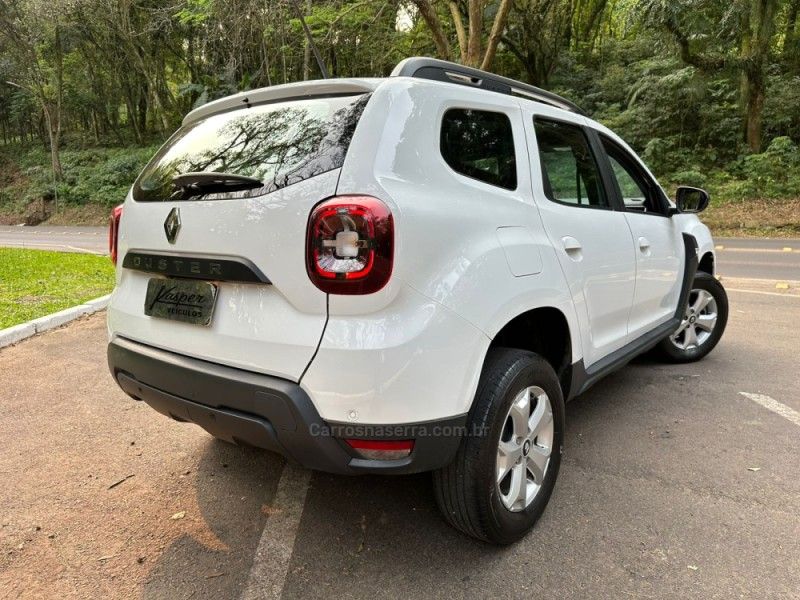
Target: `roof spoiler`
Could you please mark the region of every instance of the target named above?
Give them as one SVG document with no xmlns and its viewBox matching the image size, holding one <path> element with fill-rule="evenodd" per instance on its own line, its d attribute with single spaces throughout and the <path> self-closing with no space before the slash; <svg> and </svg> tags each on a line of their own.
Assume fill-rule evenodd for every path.
<svg viewBox="0 0 800 600">
<path fill-rule="evenodd" d="M 183 126 L 217 113 L 274 102 L 296 100 L 320 97 L 330 97 L 352 95 L 373 92 L 381 80 L 365 78 L 357 79 L 333 79 L 302 81 L 240 92 L 236 94 L 215 100 L 196 108 L 186 115 L 183 120 Z"/>
<path fill-rule="evenodd" d="M 423 57 L 411 57 L 400 62 L 392 72 L 390 76 L 401 76 L 427 79 L 463 85 L 513 96 L 522 97 L 585 116 L 585 112 L 574 103 L 556 94 L 522 82 L 451 62 Z"/>
</svg>

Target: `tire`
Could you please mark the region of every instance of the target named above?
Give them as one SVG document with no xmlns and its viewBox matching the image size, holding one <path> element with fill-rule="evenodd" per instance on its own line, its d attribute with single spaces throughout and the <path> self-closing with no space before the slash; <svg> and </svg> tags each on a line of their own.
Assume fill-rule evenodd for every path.
<svg viewBox="0 0 800 600">
<path fill-rule="evenodd" d="M 713 350 L 723 335 L 728 320 L 728 299 L 724 288 L 712 275 L 698 271 L 693 282 L 686 313 L 680 327 L 675 333 L 661 341 L 657 347 L 659 354 L 669 362 L 684 363 L 700 360 Z M 708 331 L 709 323 L 712 328 Z"/>
<path fill-rule="evenodd" d="M 495 544 L 510 544 L 522 538 L 534 525 L 545 509 L 553 489 L 560 467 L 564 430 L 564 401 L 558 378 L 550 364 L 534 353 L 517 349 L 497 348 L 489 351 L 483 368 L 474 402 L 468 420 L 468 430 L 452 463 L 433 474 L 434 491 L 437 503 L 446 520 L 457 529 L 473 537 Z M 527 452 L 515 433 L 514 425 L 534 422 L 534 414 L 541 416 L 536 428 L 526 430 Z M 515 465 L 501 481 L 497 481 L 501 463 Z M 524 482 L 525 497 L 516 494 L 515 480 Z M 524 412 L 526 391 L 529 399 L 529 413 Z M 548 405 L 552 418 L 548 423 Z M 538 470 L 538 477 L 529 469 Z M 516 497 L 516 504 L 508 505 Z M 504 455 L 501 459 L 501 441 Z"/>
</svg>

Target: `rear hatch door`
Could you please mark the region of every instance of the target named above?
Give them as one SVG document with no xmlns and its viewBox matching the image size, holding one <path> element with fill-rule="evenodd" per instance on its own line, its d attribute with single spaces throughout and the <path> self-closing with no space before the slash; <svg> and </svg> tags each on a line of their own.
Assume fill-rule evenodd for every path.
<svg viewBox="0 0 800 600">
<path fill-rule="evenodd" d="M 167 350 L 236 367 L 298 380 L 310 361 L 322 335 L 327 314 L 327 297 L 308 280 L 305 264 L 306 220 L 315 204 L 335 194 L 339 171 L 368 94 L 351 95 L 275 102 L 230 110 L 185 125 L 170 139 L 143 171 L 125 202 L 119 236 L 117 283 L 108 316 L 111 333 Z M 177 282 L 208 281 L 216 287 L 216 300 L 209 325 L 200 325 L 144 314 L 149 281 L 155 278 Z M 199 172 L 228 174 L 256 179 L 262 185 L 229 191 L 211 187 L 175 185 L 176 176 Z"/>
</svg>

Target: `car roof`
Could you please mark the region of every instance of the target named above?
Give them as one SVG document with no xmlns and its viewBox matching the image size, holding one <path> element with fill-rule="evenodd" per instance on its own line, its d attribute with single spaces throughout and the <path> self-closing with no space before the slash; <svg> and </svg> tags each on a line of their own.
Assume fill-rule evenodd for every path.
<svg viewBox="0 0 800 600">
<path fill-rule="evenodd" d="M 350 78 L 304 81 L 251 90 L 216 100 L 193 110 L 182 120 L 185 125 L 214 114 L 252 105 L 285 100 L 335 95 L 345 95 L 372 92 L 385 81 L 411 78 L 416 80 L 465 87 L 479 93 L 488 92 L 547 106 L 571 115 L 586 116 L 581 108 L 566 98 L 526 83 L 455 63 L 424 57 L 409 57 L 399 62 L 388 78 Z"/>
<path fill-rule="evenodd" d="M 454 84 L 432 79 L 423 79 L 399 75 L 393 75 L 387 78 L 348 78 L 304 81 L 278 85 L 246 91 L 212 101 L 193 110 L 184 117 L 182 124 L 187 125 L 213 115 L 259 104 L 308 98 L 368 93 L 373 92 L 384 83 L 413 80 L 416 85 L 430 85 L 441 90 Z M 509 105 L 515 105 L 520 102 L 536 105 L 560 113 L 569 120 L 585 120 L 595 123 L 590 119 L 579 114 L 545 102 L 519 95 L 510 96 L 488 89 L 475 88 L 470 90 L 479 97 L 485 94 L 507 98 Z"/>
</svg>

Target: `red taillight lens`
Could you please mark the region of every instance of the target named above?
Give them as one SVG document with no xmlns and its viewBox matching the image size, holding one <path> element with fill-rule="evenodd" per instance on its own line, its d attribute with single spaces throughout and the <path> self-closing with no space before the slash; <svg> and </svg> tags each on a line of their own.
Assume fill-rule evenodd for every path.
<svg viewBox="0 0 800 600">
<path fill-rule="evenodd" d="M 116 265 L 117 259 L 117 253 L 119 229 L 121 219 L 123 210 L 123 205 L 120 205 L 113 208 L 112 212 L 109 218 L 109 251 L 112 262 Z"/>
<path fill-rule="evenodd" d="M 364 458 L 382 460 L 395 460 L 409 456 L 413 449 L 414 444 L 414 440 L 375 440 L 353 439 L 346 439 L 345 442 L 359 454 Z"/>
<path fill-rule="evenodd" d="M 312 282 L 322 291 L 333 294 L 367 294 L 375 292 L 384 287 L 391 276 L 393 261 L 394 229 L 392 216 L 388 207 L 376 198 L 368 196 L 339 196 L 322 202 L 312 212 L 308 226 L 306 255 L 307 271 Z"/>
</svg>

